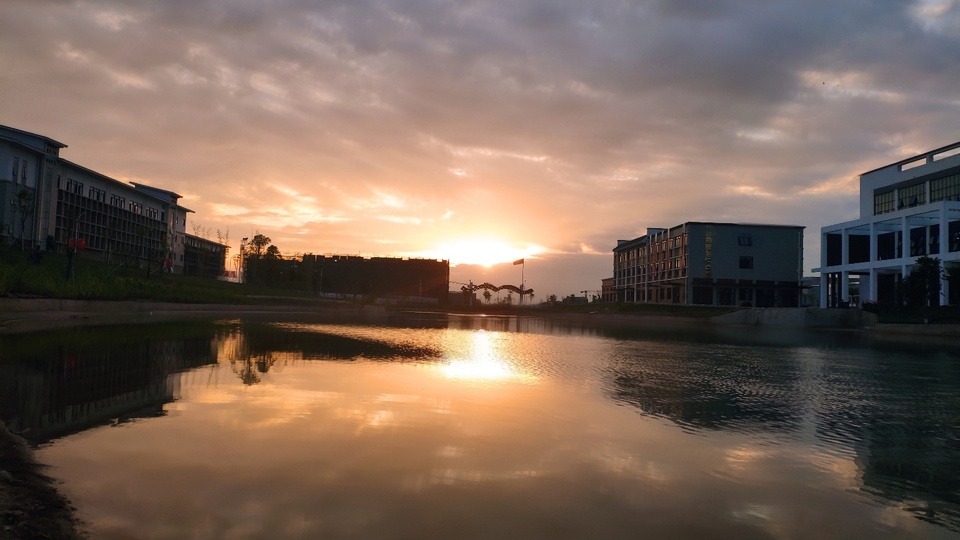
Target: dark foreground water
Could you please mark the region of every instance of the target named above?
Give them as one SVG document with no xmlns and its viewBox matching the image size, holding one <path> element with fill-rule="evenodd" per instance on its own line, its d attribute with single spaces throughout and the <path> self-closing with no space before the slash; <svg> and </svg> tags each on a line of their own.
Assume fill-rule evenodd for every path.
<svg viewBox="0 0 960 540">
<path fill-rule="evenodd" d="M 729 328 L 714 332 L 571 327 L 536 319 L 419 316 L 387 326 L 322 322 L 229 320 L 81 330 L 0 338 L 0 413 L 8 426 L 40 444 L 38 455 L 75 505 L 93 538 L 385 538 L 502 539 L 525 538 L 955 538 L 960 536 L 960 357 L 951 342 L 918 343 L 874 342 L 851 333 L 821 334 Z"/>
</svg>

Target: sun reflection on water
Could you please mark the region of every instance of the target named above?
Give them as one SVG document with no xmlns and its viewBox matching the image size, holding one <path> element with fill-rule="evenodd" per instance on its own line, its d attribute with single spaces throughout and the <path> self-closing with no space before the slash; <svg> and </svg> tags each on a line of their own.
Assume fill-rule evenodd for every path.
<svg viewBox="0 0 960 540">
<path fill-rule="evenodd" d="M 452 358 L 439 366 L 441 373 L 449 379 L 477 382 L 502 382 L 511 381 L 527 383 L 537 382 L 537 377 L 520 369 L 513 363 L 504 358 L 505 353 L 502 336 L 498 333 L 480 330 L 471 332 L 449 332 L 445 349 Z"/>
</svg>

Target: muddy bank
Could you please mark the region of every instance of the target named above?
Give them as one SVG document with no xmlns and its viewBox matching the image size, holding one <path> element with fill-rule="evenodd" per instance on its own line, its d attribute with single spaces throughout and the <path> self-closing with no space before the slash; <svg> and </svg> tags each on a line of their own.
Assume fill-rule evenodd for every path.
<svg viewBox="0 0 960 540">
<path fill-rule="evenodd" d="M 13 434 L 0 421 L 0 539 L 63 539 L 67 540 L 84 538 L 69 502 L 56 490 L 53 480 L 43 473 L 43 467 L 34 460 L 29 447 L 23 439 Z"/>
</svg>

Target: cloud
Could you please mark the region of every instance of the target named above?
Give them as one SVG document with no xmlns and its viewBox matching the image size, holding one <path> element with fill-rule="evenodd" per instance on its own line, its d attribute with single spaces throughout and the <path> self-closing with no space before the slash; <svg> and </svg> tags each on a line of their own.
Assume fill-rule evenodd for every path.
<svg viewBox="0 0 960 540">
<path fill-rule="evenodd" d="M 825 224 L 856 218 L 856 214 L 824 215 L 819 208 L 856 209 L 855 177 L 861 172 L 956 140 L 956 61 L 960 48 L 960 4 L 945 0 L 886 3 L 754 1 L 749 0 L 624 2 L 407 0 L 391 1 L 157 2 L 13 0 L 0 5 L 4 123 L 65 141 L 67 158 L 117 178 L 134 178 L 192 196 L 193 219 L 233 230 L 262 229 L 286 251 L 375 253 L 387 246 L 399 253 L 423 251 L 454 236 L 498 235 L 506 243 L 543 245 L 549 254 L 603 251 L 652 227 L 709 219 L 802 224 L 810 237 Z M 571 275 L 568 292 L 591 287 L 604 275 Z"/>
</svg>

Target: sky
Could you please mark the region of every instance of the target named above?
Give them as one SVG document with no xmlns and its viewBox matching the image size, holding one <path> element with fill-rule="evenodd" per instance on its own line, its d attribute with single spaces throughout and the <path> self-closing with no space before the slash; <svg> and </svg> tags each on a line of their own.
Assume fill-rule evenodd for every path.
<svg viewBox="0 0 960 540">
<path fill-rule="evenodd" d="M 234 254 L 241 238 L 262 232 L 285 254 L 327 253 L 450 259 L 452 280 L 519 284 L 521 274 L 539 299 L 600 290 L 600 279 L 611 276 L 616 240 L 639 237 L 650 227 L 670 227 L 690 220 L 804 225 L 804 273 L 819 265 L 819 227 L 858 218 L 858 174 L 960 140 L 960 0 L 637 0 L 140 0 L 4 0 L 0 5 L 0 124 L 45 135 L 68 145 L 61 156 L 116 179 L 140 182 L 177 192 L 191 211 L 186 230 L 228 231 Z"/>
</svg>

